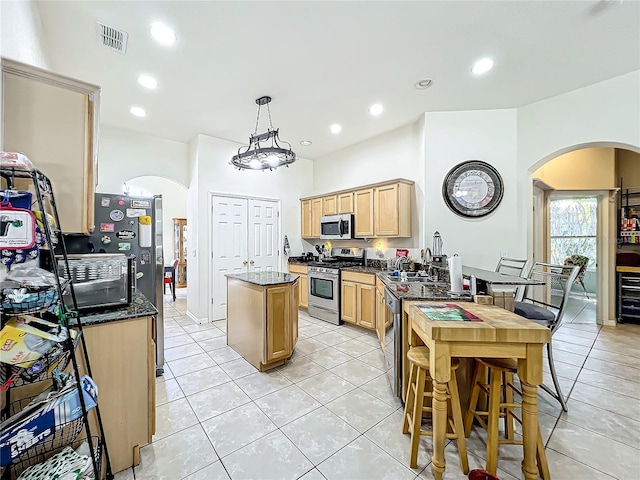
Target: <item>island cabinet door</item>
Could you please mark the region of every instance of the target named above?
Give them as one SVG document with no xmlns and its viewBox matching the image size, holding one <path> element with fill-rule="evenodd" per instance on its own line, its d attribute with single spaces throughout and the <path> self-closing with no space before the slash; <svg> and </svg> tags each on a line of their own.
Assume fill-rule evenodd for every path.
<svg viewBox="0 0 640 480">
<path fill-rule="evenodd" d="M 291 353 L 292 338 L 291 335 L 291 310 L 290 306 L 291 298 L 291 290 L 289 285 L 280 286 L 267 288 L 266 295 L 266 360 L 262 363 L 269 363 L 273 361 L 288 357 Z"/>
<path fill-rule="evenodd" d="M 363 327 L 374 329 L 376 320 L 375 295 L 375 287 L 371 285 L 358 284 L 357 293 L 357 323 Z"/>
<path fill-rule="evenodd" d="M 357 303 L 356 299 L 357 295 L 357 283 L 346 281 L 342 281 L 341 294 L 341 312 L 343 321 L 351 323 L 356 323 L 357 319 Z"/>
</svg>

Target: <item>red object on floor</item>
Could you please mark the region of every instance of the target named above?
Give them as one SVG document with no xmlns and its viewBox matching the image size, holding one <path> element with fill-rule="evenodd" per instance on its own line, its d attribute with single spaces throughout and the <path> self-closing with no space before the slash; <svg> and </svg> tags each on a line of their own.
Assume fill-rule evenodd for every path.
<svg viewBox="0 0 640 480">
<path fill-rule="evenodd" d="M 499 480 L 499 478 L 488 472 L 484 470 L 483 470 L 476 469 L 469 472 L 469 477 L 468 475 L 469 480 Z"/>
</svg>

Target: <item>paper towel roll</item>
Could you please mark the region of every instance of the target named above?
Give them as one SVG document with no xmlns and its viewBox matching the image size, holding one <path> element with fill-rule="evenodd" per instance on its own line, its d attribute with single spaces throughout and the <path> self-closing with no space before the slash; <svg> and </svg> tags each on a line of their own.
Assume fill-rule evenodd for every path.
<svg viewBox="0 0 640 480">
<path fill-rule="evenodd" d="M 452 292 L 463 292 L 462 264 L 461 257 L 457 255 L 455 255 L 448 259 L 448 263 L 450 278 L 450 284 Z"/>
</svg>

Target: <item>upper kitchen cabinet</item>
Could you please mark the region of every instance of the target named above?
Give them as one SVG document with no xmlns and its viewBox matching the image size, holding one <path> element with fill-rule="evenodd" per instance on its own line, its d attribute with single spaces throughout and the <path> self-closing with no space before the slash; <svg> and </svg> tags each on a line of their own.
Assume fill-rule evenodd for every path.
<svg viewBox="0 0 640 480">
<path fill-rule="evenodd" d="M 301 236 L 304 238 L 310 238 L 312 235 L 312 229 L 311 206 L 311 200 L 301 200 Z"/>
<path fill-rule="evenodd" d="M 338 207 L 337 214 L 346 214 L 354 212 L 353 199 L 353 192 L 342 193 L 337 195 L 338 201 Z"/>
<path fill-rule="evenodd" d="M 322 215 L 324 216 L 329 215 L 333 215 L 337 214 L 337 195 L 327 196 L 322 198 Z"/>
<path fill-rule="evenodd" d="M 323 202 L 322 198 L 315 198 L 311 200 L 311 238 L 320 238 L 320 221 L 322 214 Z"/>
<path fill-rule="evenodd" d="M 100 88 L 96 86 L 3 58 L 2 63 L 2 111 L 3 125 L 2 130 L 3 150 L 21 152 L 27 155 L 31 162 L 51 180 L 56 194 L 56 201 L 62 231 L 89 234 L 94 228 L 94 193 L 97 177 L 98 124 Z"/>
<path fill-rule="evenodd" d="M 320 234 L 320 218 L 324 215 L 353 213 L 355 226 L 354 231 L 354 238 L 401 237 L 411 237 L 411 202 L 413 181 L 402 179 L 397 179 L 389 181 L 326 194 L 301 200 L 302 216 L 302 238 L 318 238 Z"/>
<path fill-rule="evenodd" d="M 367 188 L 369 189 L 358 190 L 354 192 L 354 202 L 355 224 L 354 237 L 361 238 L 374 237 L 374 188 Z"/>
<path fill-rule="evenodd" d="M 411 185 L 403 182 L 399 182 L 374 188 L 375 237 L 411 237 Z"/>
</svg>

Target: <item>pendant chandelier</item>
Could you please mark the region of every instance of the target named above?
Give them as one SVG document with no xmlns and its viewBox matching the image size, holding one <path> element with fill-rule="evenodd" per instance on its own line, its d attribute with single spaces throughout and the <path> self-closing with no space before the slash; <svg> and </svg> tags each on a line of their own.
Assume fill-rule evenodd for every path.
<svg viewBox="0 0 640 480">
<path fill-rule="evenodd" d="M 264 96 L 255 100 L 258 107 L 256 124 L 254 132 L 249 138 L 249 146 L 238 148 L 238 153 L 232 157 L 230 163 L 240 170 L 250 169 L 251 170 L 272 170 L 284 165 L 288 167 L 289 165 L 297 160 L 297 155 L 292 151 L 290 143 L 279 140 L 278 129 L 273 129 L 269 105 L 272 99 L 268 96 Z M 257 134 L 260 115 L 260 108 L 266 104 L 269 117 L 269 127 L 266 133 Z M 280 145 L 280 141 L 288 146 L 288 148 L 284 148 Z"/>
</svg>

